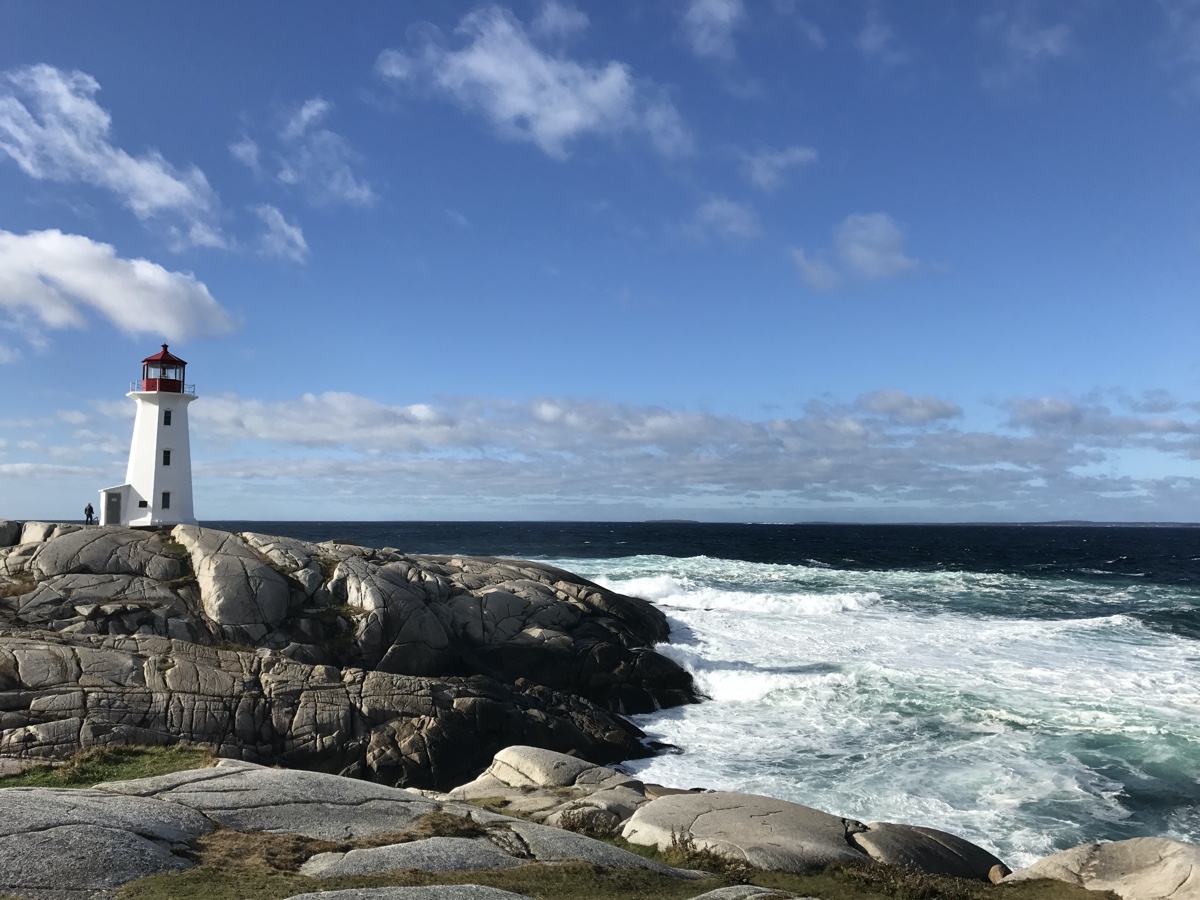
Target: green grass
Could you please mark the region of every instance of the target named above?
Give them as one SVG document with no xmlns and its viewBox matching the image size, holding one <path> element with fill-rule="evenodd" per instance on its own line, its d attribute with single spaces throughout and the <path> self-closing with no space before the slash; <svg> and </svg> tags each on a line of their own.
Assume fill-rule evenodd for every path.
<svg viewBox="0 0 1200 900">
<path fill-rule="evenodd" d="M 178 745 L 170 747 L 117 746 L 94 747 L 81 751 L 60 765 L 38 765 L 21 773 L 0 778 L 0 788 L 15 787 L 42 787 L 69 788 L 88 787 L 104 781 L 125 780 L 154 776 L 211 765 L 216 759 L 210 751 L 187 745 Z"/>
</svg>

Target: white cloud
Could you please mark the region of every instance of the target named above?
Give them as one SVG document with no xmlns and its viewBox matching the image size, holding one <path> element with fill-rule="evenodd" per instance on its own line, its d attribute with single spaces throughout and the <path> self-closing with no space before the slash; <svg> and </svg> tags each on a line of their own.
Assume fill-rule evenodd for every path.
<svg viewBox="0 0 1200 900">
<path fill-rule="evenodd" d="M 302 264 L 306 261 L 309 249 L 300 227 L 288 222 L 278 208 L 267 204 L 252 207 L 252 211 L 264 222 L 266 230 L 260 239 L 259 246 L 263 255 L 288 259 Z"/>
<path fill-rule="evenodd" d="M 566 40 L 586 31 L 590 23 L 588 15 L 569 4 L 548 0 L 542 7 L 532 22 L 531 31 L 537 37 L 555 40 Z"/>
<path fill-rule="evenodd" d="M 732 60 L 737 55 L 732 35 L 746 15 L 742 0 L 690 0 L 682 18 L 683 31 L 695 55 L 726 61 Z"/>
<path fill-rule="evenodd" d="M 1066 57 L 1074 51 L 1074 37 L 1070 25 L 1063 23 L 1045 25 L 1032 21 L 1027 7 L 1018 11 L 1008 10 L 983 17 L 980 22 L 980 31 L 996 43 L 997 58 L 983 68 L 982 77 L 985 87 L 998 90 L 1006 90 L 1035 80 L 1043 64 Z"/>
<path fill-rule="evenodd" d="M 884 212 L 849 215 L 833 229 L 832 260 L 827 253 L 812 256 L 800 247 L 791 251 L 792 257 L 806 283 L 815 290 L 829 290 L 840 285 L 849 278 L 878 280 L 895 277 L 913 272 L 920 266 L 919 261 L 907 255 L 905 247 L 906 241 L 904 231 Z"/>
<path fill-rule="evenodd" d="M 900 45 L 895 32 L 891 25 L 885 21 L 878 7 L 872 7 L 868 10 L 866 21 L 856 40 L 856 44 L 861 54 L 868 60 L 886 66 L 896 65 L 909 61 L 911 54 Z"/>
<path fill-rule="evenodd" d="M 859 400 L 857 405 L 867 411 L 885 415 L 897 421 L 912 424 L 925 424 L 939 420 L 960 417 L 963 411 L 957 404 L 939 398 L 927 396 L 915 397 L 896 390 L 879 390 L 863 396 Z"/>
<path fill-rule="evenodd" d="M 788 169 L 813 163 L 818 159 L 818 153 L 813 147 L 793 146 L 779 150 L 763 149 L 743 154 L 743 174 L 750 183 L 765 191 L 774 191 L 782 184 L 785 173 Z"/>
<path fill-rule="evenodd" d="M 247 137 L 243 138 L 229 145 L 230 154 L 249 168 L 257 175 L 261 173 L 261 167 L 258 144 L 253 140 Z"/>
<path fill-rule="evenodd" d="M 806 284 L 813 290 L 822 291 L 832 290 L 841 283 L 841 278 L 836 270 L 823 258 L 811 256 L 800 248 L 794 248 L 789 251 L 792 258 Z"/>
<path fill-rule="evenodd" d="M 879 279 L 892 277 L 913 271 L 918 265 L 917 261 L 905 255 L 905 236 L 901 228 L 885 213 L 877 212 L 865 214 L 854 214 L 847 217 L 834 231 L 834 248 L 839 259 L 854 273 L 869 279 Z"/>
<path fill-rule="evenodd" d="M 511 402 L 461 398 L 437 404 L 389 405 L 346 392 L 308 395 L 290 401 L 266 402 L 230 395 L 208 398 L 193 409 L 193 431 L 221 461 L 213 463 L 212 475 L 244 481 L 296 480 L 303 490 L 334 490 L 377 503 L 383 492 L 418 493 L 451 503 L 468 500 L 510 511 L 533 497 L 555 505 L 685 499 L 700 508 L 731 504 L 801 505 L 848 501 L 923 505 L 933 510 L 976 503 L 1015 509 L 1019 497 L 1027 513 L 1095 499 L 1106 491 L 1125 490 L 1141 496 L 1162 486 L 1121 477 L 1098 479 L 1081 473 L 1124 447 L 1148 447 L 1181 460 L 1200 449 L 1200 423 L 1193 419 L 1176 424 L 1191 431 L 1167 431 L 1155 416 L 1127 417 L 1115 427 L 1098 414 L 1096 434 L 1076 429 L 1063 433 L 1013 425 L 990 432 L 963 429 L 961 407 L 947 399 L 881 389 L 850 404 L 810 403 L 802 415 L 768 420 L 554 397 Z M 1188 489 L 1200 497 L 1200 481 Z"/>
<path fill-rule="evenodd" d="M 558 50 L 539 47 L 524 27 L 509 11 L 493 5 L 472 12 L 461 20 L 455 32 L 465 43 L 460 49 L 448 49 L 436 29 L 425 28 L 410 52 L 387 50 L 378 57 L 376 73 L 393 84 L 425 86 L 450 97 L 467 109 L 482 114 L 506 138 L 531 142 L 555 159 L 566 159 L 568 144 L 590 133 L 612 138 L 625 133 L 643 133 L 663 155 L 678 155 L 691 150 L 691 138 L 678 113 L 662 89 L 636 79 L 627 64 L 611 61 L 599 65 L 572 60 Z"/>
<path fill-rule="evenodd" d="M 230 153 L 259 177 L 270 177 L 279 183 L 299 190 L 315 206 L 346 204 L 354 206 L 370 206 L 378 199 L 370 183 L 356 172 L 361 160 L 345 138 L 321 124 L 333 110 L 333 104 L 320 97 L 315 97 L 290 108 L 274 136 L 274 149 L 264 152 L 258 141 L 245 136 L 229 145 Z"/>
<path fill-rule="evenodd" d="M 711 235 L 727 239 L 749 240 L 757 237 L 762 233 L 756 214 L 750 207 L 723 197 L 714 197 L 703 203 L 697 211 L 687 230 L 699 239 Z"/>
<path fill-rule="evenodd" d="M 306 101 L 295 110 L 284 125 L 281 135 L 284 140 L 294 140 L 302 136 L 313 126 L 319 123 L 332 108 L 330 103 L 319 97 L 315 97 Z"/>
<path fill-rule="evenodd" d="M 302 188 L 312 203 L 319 206 L 341 203 L 368 207 L 375 202 L 376 196 L 370 184 L 354 172 L 359 158 L 345 139 L 329 129 L 317 127 L 332 108 L 332 104 L 320 98 L 312 98 L 299 106 L 288 119 L 279 135 L 284 146 L 279 156 L 278 181 Z"/>
<path fill-rule="evenodd" d="M 211 295 L 205 285 L 190 274 L 170 271 L 145 259 L 124 259 L 117 256 L 113 247 L 82 236 L 51 230 L 19 235 L 0 230 L 0 309 L 14 315 L 33 316 L 45 329 L 80 328 L 86 324 L 85 309 L 96 311 L 123 331 L 130 334 L 153 333 L 180 342 L 194 336 L 225 333 L 235 326 L 230 316 Z"/>
<path fill-rule="evenodd" d="M 111 115 L 93 99 L 101 86 L 94 78 L 80 71 L 67 72 L 45 64 L 6 71 L 0 80 L 0 149 L 30 177 L 40 180 L 84 183 L 113 192 L 140 220 L 164 220 L 171 223 L 171 235 L 178 245 L 224 246 L 226 241 L 213 221 L 218 202 L 203 173 L 194 165 L 182 171 L 174 167 L 155 149 L 135 157 L 111 143 Z"/>
</svg>

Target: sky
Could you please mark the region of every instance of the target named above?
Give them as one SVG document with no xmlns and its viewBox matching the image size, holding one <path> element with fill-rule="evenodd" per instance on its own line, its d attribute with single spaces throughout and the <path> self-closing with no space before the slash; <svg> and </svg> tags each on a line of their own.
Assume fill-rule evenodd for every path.
<svg viewBox="0 0 1200 900">
<path fill-rule="evenodd" d="M 919 0 L 662 0 L 472 3 L 111 2 L 3 0 L 0 24 L 0 519 L 78 519 L 99 488 L 123 482 L 135 406 L 124 394 L 162 342 L 188 362 L 195 509 L 200 520 L 695 519 L 717 521 L 1198 521 L 1200 510 L 1200 0 Z"/>
</svg>

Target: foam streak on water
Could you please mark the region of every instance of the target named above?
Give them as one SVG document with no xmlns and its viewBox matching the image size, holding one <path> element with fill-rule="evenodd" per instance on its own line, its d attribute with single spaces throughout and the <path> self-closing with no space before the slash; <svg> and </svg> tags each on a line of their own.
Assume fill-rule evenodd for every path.
<svg viewBox="0 0 1200 900">
<path fill-rule="evenodd" d="M 911 822 L 955 832 L 990 849 L 1014 867 L 1084 841 L 1155 834 L 1200 841 L 1200 642 L 1153 626 L 1157 612 L 1200 605 L 1195 588 L 1147 585 L 962 572 L 865 571 L 690 558 L 641 556 L 607 559 L 558 559 L 553 562 L 617 590 L 651 600 L 669 615 L 673 644 L 658 648 L 687 667 L 710 702 L 638 717 L 635 721 L 654 738 L 679 746 L 684 752 L 630 764 L 644 779 L 673 785 L 749 791 L 781 797 L 865 821 Z"/>
</svg>

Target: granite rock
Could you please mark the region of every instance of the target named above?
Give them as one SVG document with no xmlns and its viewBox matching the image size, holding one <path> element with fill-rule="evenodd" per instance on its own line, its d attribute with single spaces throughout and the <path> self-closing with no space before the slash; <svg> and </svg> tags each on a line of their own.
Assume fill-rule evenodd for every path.
<svg viewBox="0 0 1200 900">
<path fill-rule="evenodd" d="M 1007 876 L 1002 883 L 1049 878 L 1073 883 L 1089 890 L 1111 891 L 1125 900 L 1197 900 L 1200 896 L 1200 846 L 1165 838 L 1145 837 L 1112 842 L 1083 844 L 1044 858 Z"/>
<path fill-rule="evenodd" d="M 735 860 L 742 860 L 758 868 L 798 872 L 815 871 L 834 861 L 863 861 L 866 855 L 851 845 L 849 836 L 866 829 L 862 823 L 789 802 L 755 795 L 726 792 L 676 794 L 662 797 L 640 807 L 623 827 L 622 836 L 632 843 L 667 849 L 682 835 L 698 849 L 708 849 Z"/>
</svg>

